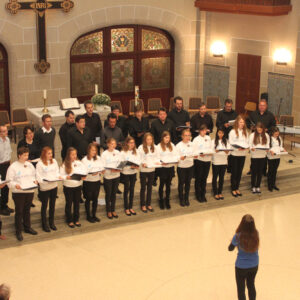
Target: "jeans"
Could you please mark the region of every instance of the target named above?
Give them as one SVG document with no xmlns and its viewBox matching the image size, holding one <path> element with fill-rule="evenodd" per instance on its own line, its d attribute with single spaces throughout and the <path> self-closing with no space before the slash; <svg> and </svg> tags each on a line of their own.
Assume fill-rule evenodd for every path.
<svg viewBox="0 0 300 300">
<path fill-rule="evenodd" d="M 246 300 L 245 289 L 245 283 L 247 284 L 249 300 L 255 300 L 256 298 L 255 279 L 258 269 L 258 265 L 257 267 L 246 269 L 241 269 L 236 267 L 235 270 L 236 281 L 238 294 L 238 300 Z"/>
</svg>

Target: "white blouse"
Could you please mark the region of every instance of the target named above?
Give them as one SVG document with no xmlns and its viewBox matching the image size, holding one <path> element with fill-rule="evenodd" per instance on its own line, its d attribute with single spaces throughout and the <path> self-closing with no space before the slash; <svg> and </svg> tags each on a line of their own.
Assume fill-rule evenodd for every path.
<svg viewBox="0 0 300 300">
<path fill-rule="evenodd" d="M 215 165 L 227 165 L 228 163 L 228 158 L 229 152 L 228 154 L 224 151 L 215 152 L 212 158 L 212 163 Z M 228 141 L 226 145 L 221 141 L 223 140 L 219 140 L 218 143 L 217 147 L 215 149 L 215 142 L 213 142 L 215 150 L 219 150 L 220 149 L 224 150 L 225 149 L 231 149 L 231 146 Z"/>
<path fill-rule="evenodd" d="M 267 150 L 255 149 L 256 148 L 269 148 L 270 140 L 269 136 L 266 132 L 266 136 L 267 140 L 266 144 L 262 144 L 262 139 L 263 138 L 259 137 L 259 143 L 255 145 L 254 144 L 254 137 L 255 133 L 254 132 L 250 134 L 249 141 L 251 158 L 265 158 L 267 154 Z"/>
<path fill-rule="evenodd" d="M 121 153 L 121 157 L 122 161 L 130 161 L 135 163 L 138 165 L 142 164 L 141 163 L 140 156 L 137 150 L 135 155 L 132 150 L 129 151 L 122 151 Z M 122 174 L 126 175 L 130 175 L 137 174 L 138 170 L 139 169 L 131 168 L 131 166 L 125 166 L 122 171 Z"/>
<path fill-rule="evenodd" d="M 105 150 L 102 154 L 102 156 L 101 156 L 104 167 L 112 168 L 117 167 L 120 162 L 122 161 L 120 153 L 118 150 L 113 150 L 111 153 L 109 150 Z M 114 179 L 120 177 L 120 172 L 112 172 L 112 170 L 106 169 L 105 168 L 104 178 L 107 179 Z"/>
<path fill-rule="evenodd" d="M 57 182 L 48 182 L 44 180 L 51 180 L 58 179 L 60 176 L 59 167 L 57 162 L 54 158 L 52 163 L 51 165 L 50 161 L 46 162 L 49 164 L 45 165 L 40 159 L 36 166 L 36 177 L 38 182 L 40 186 L 40 190 L 42 191 L 46 191 L 51 190 L 55 188 L 57 188 L 58 184 Z"/>
<path fill-rule="evenodd" d="M 65 179 L 68 177 L 66 176 L 71 176 L 72 174 L 76 174 L 76 172 L 82 173 L 82 171 L 88 172 L 87 171 L 84 165 L 80 160 L 75 160 L 77 161 L 72 162 L 71 167 L 72 165 L 72 170 L 70 174 L 67 174 L 65 168 L 64 163 L 60 168 L 60 175 L 64 178 L 63 183 L 64 186 L 69 188 L 78 187 L 82 185 L 82 180 Z"/>
<path fill-rule="evenodd" d="M 280 141 L 280 145 L 279 142 L 276 138 L 272 137 L 271 136 L 272 145 L 269 152 L 267 154 L 268 159 L 280 159 L 280 154 L 278 155 L 273 155 L 272 156 L 271 151 L 275 153 L 279 153 L 283 151 L 284 151 L 283 145 L 283 141 L 282 141 L 281 137 L 279 137 Z"/>
<path fill-rule="evenodd" d="M 89 160 L 87 156 L 84 157 L 81 161 L 87 170 L 88 174 L 87 176 L 85 180 L 83 181 L 92 182 L 100 181 L 100 173 L 98 172 L 95 174 L 89 174 L 90 173 L 95 172 L 95 170 L 104 170 L 102 159 L 97 155 L 95 160 L 93 159 Z"/>
<path fill-rule="evenodd" d="M 12 191 L 12 193 L 34 193 L 34 189 L 30 190 L 24 190 L 18 189 L 17 190 L 16 185 L 20 185 L 21 186 L 25 183 L 32 182 L 34 186 L 34 181 L 36 181 L 36 171 L 33 165 L 29 162 L 22 163 L 18 161 L 13 162 L 8 169 L 7 174 L 5 179 L 9 181 L 8 185 L 9 187 Z"/>
<path fill-rule="evenodd" d="M 194 153 L 209 152 L 211 152 L 211 154 L 204 154 L 204 156 L 203 157 L 199 155 L 198 155 L 197 159 L 200 161 L 206 162 L 210 162 L 212 160 L 213 146 L 210 136 L 206 135 L 203 137 L 200 135 L 193 140 L 193 145 Z"/>
<path fill-rule="evenodd" d="M 232 145 L 242 145 L 246 147 L 249 147 L 249 136 L 247 132 L 246 133 L 246 137 L 243 133 L 243 131 L 242 129 L 238 129 L 237 135 L 235 129 L 232 129 L 229 134 L 229 143 Z M 246 149 L 240 150 L 234 147 L 232 148 L 234 149 L 231 153 L 231 155 L 236 156 L 246 156 L 246 155 L 249 150 L 250 149 Z"/>
<path fill-rule="evenodd" d="M 154 152 L 151 152 L 151 147 L 146 147 L 148 148 L 148 152 L 147 154 L 144 152 L 143 145 L 138 146 L 138 150 L 142 164 L 146 164 L 146 166 L 151 166 L 156 163 L 159 162 L 159 158 L 158 151 L 156 146 L 154 146 Z M 155 168 L 153 168 L 143 167 L 141 164 L 140 171 L 143 172 L 147 173 L 154 172 L 155 170 Z"/>
<path fill-rule="evenodd" d="M 185 159 L 183 160 L 180 159 L 179 162 L 178 167 L 183 168 L 188 168 L 192 167 L 194 163 L 193 155 L 194 153 L 193 148 L 193 144 L 190 140 L 188 143 L 183 143 L 185 142 L 181 141 L 176 146 L 178 153 L 180 157 L 185 156 Z"/>
<path fill-rule="evenodd" d="M 158 144 L 157 147 L 158 155 L 159 159 L 161 162 L 166 161 L 172 162 L 172 163 L 167 163 L 164 165 L 162 165 L 162 168 L 170 168 L 175 166 L 177 164 L 173 163 L 173 162 L 178 162 L 179 160 L 179 155 L 177 149 L 173 143 L 171 143 L 172 149 L 172 151 L 168 148 L 165 150 L 162 149 L 161 144 Z"/>
</svg>

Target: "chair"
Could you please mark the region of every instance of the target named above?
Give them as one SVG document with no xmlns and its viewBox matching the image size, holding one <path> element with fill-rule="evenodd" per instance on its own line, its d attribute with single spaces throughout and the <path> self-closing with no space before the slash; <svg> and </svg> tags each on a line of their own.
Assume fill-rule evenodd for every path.
<svg viewBox="0 0 300 300">
<path fill-rule="evenodd" d="M 0 111 L 0 126 L 6 126 L 8 130 L 12 132 L 13 129 L 11 125 L 8 111 Z"/>
<path fill-rule="evenodd" d="M 170 100 L 169 107 L 169 111 L 171 111 L 174 107 L 174 98 L 176 97 L 171 97 Z"/>
<path fill-rule="evenodd" d="M 202 101 L 202 99 L 197 97 L 191 97 L 189 100 L 188 112 L 190 113 L 194 113 L 199 111 L 199 108 Z"/>
<path fill-rule="evenodd" d="M 162 107 L 162 102 L 160 98 L 149 98 L 148 101 L 148 110 L 147 112 L 149 115 L 156 116 L 158 113 L 159 108 Z"/>
<path fill-rule="evenodd" d="M 113 101 L 111 101 L 110 105 L 111 107 L 116 105 L 117 106 L 118 106 L 120 111 L 120 115 L 124 115 L 123 114 L 122 104 L 121 101 L 115 100 Z"/>
<path fill-rule="evenodd" d="M 129 115 L 132 116 L 134 115 L 135 99 L 131 99 L 130 101 L 129 110 Z M 144 103 L 142 99 L 139 99 L 138 101 L 138 105 L 140 105 L 141 106 L 143 111 L 144 111 Z"/>
<path fill-rule="evenodd" d="M 249 101 L 247 102 L 246 103 L 244 107 L 245 112 L 245 116 L 247 116 L 249 112 L 255 111 L 257 108 L 257 103 Z"/>
<path fill-rule="evenodd" d="M 12 112 L 12 126 L 14 134 L 14 139 L 16 143 L 16 133 L 17 127 L 24 127 L 27 125 L 31 125 L 31 121 L 29 121 L 27 117 L 26 110 L 24 109 L 14 109 Z"/>
<path fill-rule="evenodd" d="M 218 96 L 207 96 L 206 99 L 206 104 L 207 112 L 216 112 L 220 110 L 221 109 L 220 104 L 220 97 Z"/>
<path fill-rule="evenodd" d="M 291 115 L 281 115 L 279 119 L 279 123 L 284 125 L 287 126 L 294 126 L 294 117 Z"/>
</svg>

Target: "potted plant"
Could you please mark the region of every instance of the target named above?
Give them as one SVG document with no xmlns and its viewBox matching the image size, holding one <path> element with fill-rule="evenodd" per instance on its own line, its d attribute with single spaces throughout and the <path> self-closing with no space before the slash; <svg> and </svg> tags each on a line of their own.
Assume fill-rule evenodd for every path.
<svg viewBox="0 0 300 300">
<path fill-rule="evenodd" d="M 106 111 L 110 111 L 110 105 L 111 99 L 107 94 L 101 93 L 99 94 L 97 94 L 92 97 L 91 100 L 97 110 L 97 111 L 101 112 Z"/>
</svg>

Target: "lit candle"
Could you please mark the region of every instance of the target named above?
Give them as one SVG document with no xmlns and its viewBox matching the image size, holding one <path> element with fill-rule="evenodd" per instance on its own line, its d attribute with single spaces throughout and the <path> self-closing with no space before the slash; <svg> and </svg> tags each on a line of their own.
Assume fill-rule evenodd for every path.
<svg viewBox="0 0 300 300">
<path fill-rule="evenodd" d="M 47 90 L 43 90 L 43 95 L 44 99 L 47 99 Z"/>
<path fill-rule="evenodd" d="M 139 96 L 139 86 L 135 86 L 135 106 L 139 105 L 138 104 Z"/>
<path fill-rule="evenodd" d="M 98 92 L 98 84 L 95 84 L 95 93 L 97 96 Z"/>
</svg>

